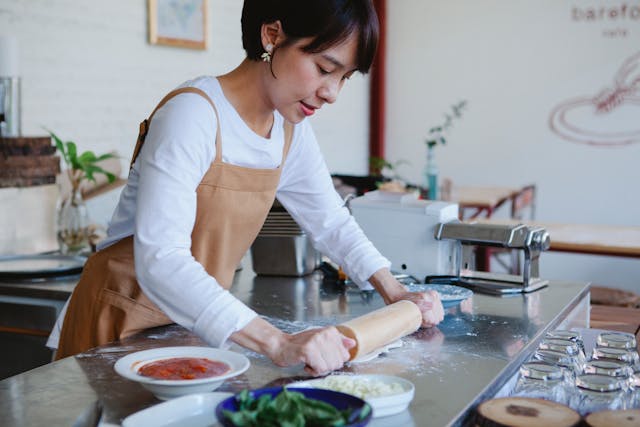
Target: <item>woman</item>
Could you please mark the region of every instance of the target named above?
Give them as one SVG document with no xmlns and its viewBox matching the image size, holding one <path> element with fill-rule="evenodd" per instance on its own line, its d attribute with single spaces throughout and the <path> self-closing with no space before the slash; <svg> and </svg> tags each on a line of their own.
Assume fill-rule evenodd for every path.
<svg viewBox="0 0 640 427">
<path fill-rule="evenodd" d="M 443 309 L 436 293 L 410 293 L 389 273 L 389 262 L 377 252 L 348 213 L 336 193 L 309 122 L 304 119 L 323 106 L 334 102 L 345 81 L 356 71 L 366 72 L 371 65 L 378 38 L 377 19 L 370 0 L 246 0 L 242 12 L 243 45 L 248 57 L 230 73 L 217 77 L 203 77 L 187 82 L 163 99 L 148 121 L 143 122 L 128 181 L 99 251 L 91 257 L 71 298 L 61 334 L 58 357 L 64 357 L 151 327 L 175 322 L 194 332 L 211 346 L 222 346 L 229 340 L 269 357 L 278 367 L 304 363 L 309 374 L 318 375 L 340 368 L 349 357 L 348 349 L 356 344 L 332 327 L 311 330 L 292 335 L 281 332 L 228 293 L 236 266 L 261 228 L 275 196 L 311 236 L 317 249 L 338 262 L 361 288 L 377 288 L 387 304 L 403 299 L 415 302 L 423 312 L 423 326 L 433 326 L 443 319 Z"/>
</svg>

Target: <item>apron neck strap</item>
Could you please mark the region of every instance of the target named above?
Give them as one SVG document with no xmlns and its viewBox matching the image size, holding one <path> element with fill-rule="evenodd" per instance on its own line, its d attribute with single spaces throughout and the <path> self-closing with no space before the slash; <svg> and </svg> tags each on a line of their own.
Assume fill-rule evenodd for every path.
<svg viewBox="0 0 640 427">
<path fill-rule="evenodd" d="M 158 104 L 148 118 L 141 122 L 137 142 L 131 159 L 130 168 L 134 166 L 133 165 L 138 156 L 146 137 L 152 119 L 157 110 L 166 104 L 172 98 L 182 93 L 193 93 L 201 96 L 207 100 L 212 107 L 216 116 L 218 123 L 216 135 L 216 146 L 219 146 L 220 140 L 220 129 L 218 112 L 213 102 L 207 94 L 200 89 L 192 87 L 186 87 L 182 88 L 176 89 L 167 94 Z"/>
</svg>

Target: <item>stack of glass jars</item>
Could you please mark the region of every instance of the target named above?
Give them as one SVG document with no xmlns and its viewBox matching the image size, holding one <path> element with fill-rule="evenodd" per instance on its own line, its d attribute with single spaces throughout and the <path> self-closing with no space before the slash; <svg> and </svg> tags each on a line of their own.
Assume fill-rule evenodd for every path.
<svg viewBox="0 0 640 427">
<path fill-rule="evenodd" d="M 612 376 L 601 374 L 584 374 L 577 377 L 575 381 L 575 390 L 570 399 L 570 406 L 574 409 L 581 415 L 586 415 L 593 412 L 597 412 L 605 410 L 623 410 L 629 408 L 629 394 L 624 386 L 624 380 Z"/>
<path fill-rule="evenodd" d="M 619 332 L 603 332 L 598 335 L 592 353 L 586 354 L 583 339 L 579 331 L 557 330 L 549 333 L 541 342 L 532 359 L 521 367 L 512 395 L 543 398 L 568 405 L 582 415 L 603 410 L 618 410 L 640 408 L 640 360 L 638 356 L 636 339 L 633 335 Z"/>
<path fill-rule="evenodd" d="M 598 335 L 592 355 L 592 361 L 609 362 L 617 364 L 616 368 L 609 366 L 606 370 L 601 369 L 601 373 L 618 378 L 623 381 L 622 386 L 625 390 L 627 395 L 626 400 L 626 409 L 640 408 L 640 359 L 637 349 L 637 342 L 635 336 L 631 334 L 619 332 L 603 332 Z"/>
<path fill-rule="evenodd" d="M 532 397 L 544 399 L 567 405 L 569 404 L 569 400 L 570 384 L 567 380 L 564 368 L 559 366 L 539 361 L 531 361 L 523 364 L 520 368 L 517 382 L 512 393 L 513 396 Z"/>
<path fill-rule="evenodd" d="M 549 356 L 555 357 L 568 362 L 568 366 L 564 367 L 570 370 L 574 377 L 582 373 L 586 360 L 586 356 L 583 347 L 578 342 L 567 339 L 550 337 L 548 337 L 542 340 L 534 357 L 540 360 L 549 359 Z"/>
</svg>

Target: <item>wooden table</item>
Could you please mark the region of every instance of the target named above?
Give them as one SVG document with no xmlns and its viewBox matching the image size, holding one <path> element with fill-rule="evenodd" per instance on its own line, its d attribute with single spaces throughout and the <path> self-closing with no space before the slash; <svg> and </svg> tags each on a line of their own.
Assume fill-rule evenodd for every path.
<svg viewBox="0 0 640 427">
<path fill-rule="evenodd" d="M 461 219 L 468 220 L 478 218 L 490 218 L 496 210 L 507 202 L 512 200 L 521 190 L 521 187 L 492 187 L 470 186 L 457 186 L 452 189 L 450 196 L 443 195 L 444 200 L 459 204 L 460 213 L 459 215 Z"/>
<path fill-rule="evenodd" d="M 640 257 L 640 227 L 602 225 L 537 223 L 548 230 L 551 238 L 551 250 L 558 251 L 612 256 L 635 257 Z"/>
<path fill-rule="evenodd" d="M 544 227 L 548 232 L 551 239 L 551 245 L 550 250 L 555 251 L 588 254 L 640 258 L 640 227 L 632 226 L 621 226 L 590 224 L 570 224 L 538 222 L 518 222 L 513 220 L 497 219 L 480 219 L 476 222 L 495 224 L 512 224 L 523 223 L 527 225 Z"/>
</svg>

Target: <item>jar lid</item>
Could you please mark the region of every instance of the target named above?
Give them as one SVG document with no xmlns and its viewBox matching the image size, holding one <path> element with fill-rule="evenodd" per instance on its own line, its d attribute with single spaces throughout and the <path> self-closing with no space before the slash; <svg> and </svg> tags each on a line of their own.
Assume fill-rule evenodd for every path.
<svg viewBox="0 0 640 427">
<path fill-rule="evenodd" d="M 625 349 L 629 350 L 637 348 L 637 342 L 635 336 L 628 334 L 620 332 L 604 332 L 599 334 L 596 340 L 596 345 L 600 347 L 607 347 Z"/>
<path fill-rule="evenodd" d="M 548 350 L 555 351 L 566 354 L 571 355 L 575 355 L 579 354 L 580 349 L 576 343 L 572 341 L 564 339 L 554 338 L 546 338 L 548 339 L 543 339 L 539 345 L 539 349 L 544 350 Z"/>
<path fill-rule="evenodd" d="M 520 373 L 523 377 L 541 380 L 558 380 L 563 379 L 564 373 L 561 367 L 556 365 L 552 365 L 544 362 L 526 362 L 520 368 Z"/>
<path fill-rule="evenodd" d="M 550 350 L 546 350 L 538 349 L 534 354 L 534 359 L 545 362 L 552 365 L 556 365 L 568 368 L 573 369 L 574 363 L 573 359 L 569 356 L 564 353 L 559 352 Z"/>
<path fill-rule="evenodd" d="M 577 387 L 593 391 L 602 392 L 608 392 L 620 390 L 622 389 L 624 381 L 618 378 L 610 376 L 597 374 L 583 374 L 576 377 L 575 383 Z"/>
<path fill-rule="evenodd" d="M 619 348 L 605 347 L 596 347 L 593 351 L 593 359 L 609 359 L 618 360 L 624 362 L 628 364 L 633 364 L 638 362 L 638 354 L 637 352 Z"/>
<path fill-rule="evenodd" d="M 562 330 L 558 329 L 553 331 L 547 332 L 546 336 L 550 338 L 566 339 L 575 342 L 583 340 L 579 332 L 568 330 Z"/>
<path fill-rule="evenodd" d="M 632 386 L 633 387 L 637 389 L 640 389 L 640 373 L 636 371 L 632 374 L 630 381 Z"/>
<path fill-rule="evenodd" d="M 625 378 L 629 378 L 632 373 L 629 365 L 617 360 L 598 359 L 587 362 L 583 371 L 587 374 L 598 374 Z"/>
</svg>

